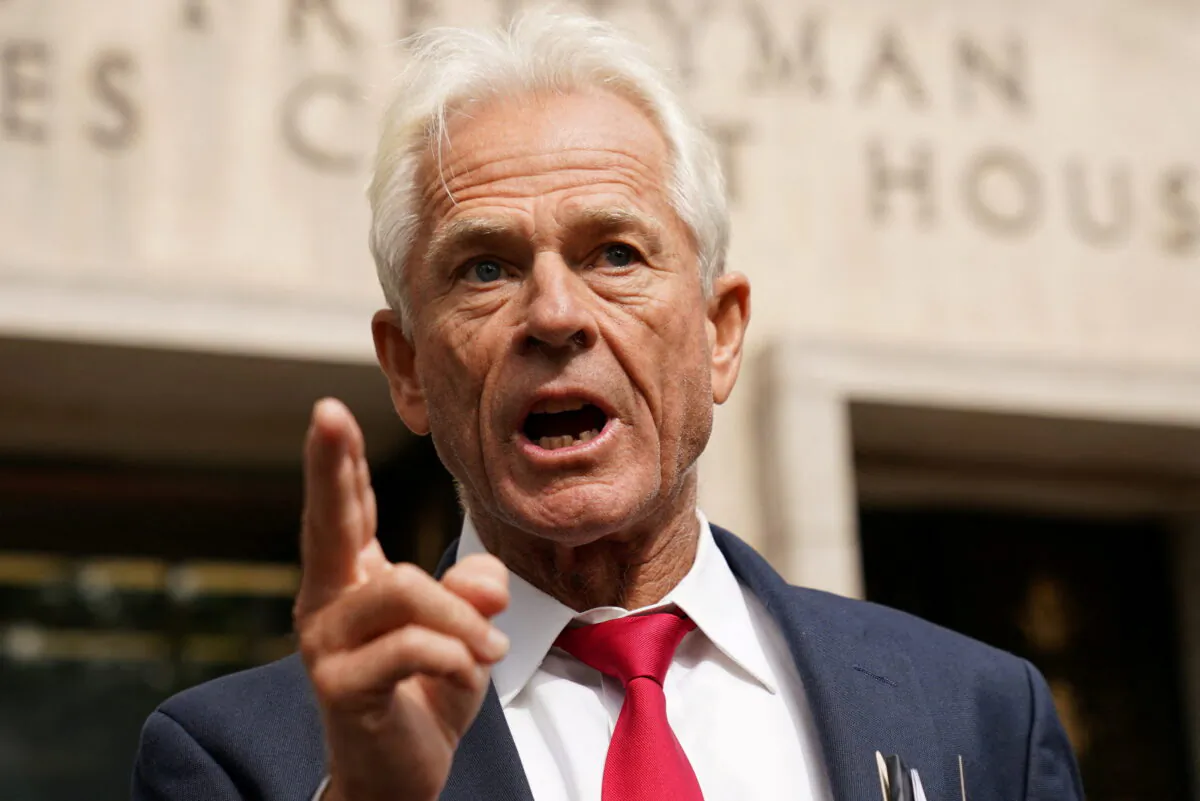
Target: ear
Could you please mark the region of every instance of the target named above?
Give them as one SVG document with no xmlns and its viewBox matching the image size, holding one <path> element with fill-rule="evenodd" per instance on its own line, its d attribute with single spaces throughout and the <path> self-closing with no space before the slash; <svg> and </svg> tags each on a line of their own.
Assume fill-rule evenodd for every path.
<svg viewBox="0 0 1200 801">
<path fill-rule="evenodd" d="M 747 277 L 740 273 L 727 273 L 715 281 L 707 306 L 707 328 L 711 358 L 711 369 L 713 400 L 716 404 L 723 404 L 732 392 L 740 369 L 745 333 L 750 317 L 750 286 Z"/>
<path fill-rule="evenodd" d="M 415 368 L 415 350 L 403 333 L 395 314 L 389 308 L 376 312 L 372 320 L 372 329 L 377 359 L 388 383 L 393 405 L 403 422 L 414 434 L 424 435 L 429 433 L 428 411 L 424 395 Z"/>
</svg>

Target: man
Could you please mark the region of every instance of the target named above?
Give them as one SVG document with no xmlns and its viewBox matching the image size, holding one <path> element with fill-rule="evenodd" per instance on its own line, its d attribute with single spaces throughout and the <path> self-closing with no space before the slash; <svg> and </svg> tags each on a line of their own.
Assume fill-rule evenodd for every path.
<svg viewBox="0 0 1200 801">
<path fill-rule="evenodd" d="M 1082 798 L 1074 762 L 1041 676 L 1025 662 L 897 612 L 789 586 L 751 549 L 698 513 L 696 463 L 710 436 L 713 404 L 725 401 L 736 382 L 749 312 L 749 281 L 724 269 L 728 221 L 719 169 L 709 142 L 637 48 L 600 22 L 537 12 L 505 32 L 434 31 L 419 41 L 382 134 L 370 194 L 374 216 L 371 243 L 390 308 L 372 321 L 376 350 L 398 414 L 416 434 L 429 434 L 460 489 L 468 520 L 435 579 L 412 566 L 388 564 L 374 536 L 375 509 L 360 433 L 347 409 L 330 399 L 315 406 L 307 440 L 302 584 L 295 609 L 301 656 L 203 685 L 166 702 L 146 723 L 134 773 L 134 799 L 330 799 L 358 801 L 455 799 L 796 799 L 862 801 L 881 798 L 877 752 L 895 756 L 886 789 L 895 797 L 923 790 L 927 798 L 998 801 Z"/>
</svg>

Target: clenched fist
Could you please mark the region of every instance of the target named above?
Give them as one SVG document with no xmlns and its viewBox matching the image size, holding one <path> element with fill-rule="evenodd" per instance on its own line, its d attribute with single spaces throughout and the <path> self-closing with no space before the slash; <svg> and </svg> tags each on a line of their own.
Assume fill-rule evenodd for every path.
<svg viewBox="0 0 1200 801">
<path fill-rule="evenodd" d="M 447 779 L 456 746 L 478 712 L 488 684 L 490 666 L 505 655 L 509 641 L 489 621 L 508 604 L 508 575 L 503 563 L 488 555 L 470 557 L 451 568 L 439 582 L 414 565 L 389 563 L 376 539 L 376 506 L 365 457 L 362 432 L 342 403 L 326 398 L 315 405 L 305 449 L 306 495 L 302 534 L 303 576 L 294 611 L 301 652 L 322 712 L 331 773 L 325 800 L 364 801 L 433 801 Z"/>
</svg>

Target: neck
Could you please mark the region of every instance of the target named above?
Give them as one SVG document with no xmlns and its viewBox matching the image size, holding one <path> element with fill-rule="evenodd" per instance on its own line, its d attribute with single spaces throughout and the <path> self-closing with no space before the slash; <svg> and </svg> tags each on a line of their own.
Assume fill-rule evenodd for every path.
<svg viewBox="0 0 1200 801">
<path fill-rule="evenodd" d="M 657 603 L 684 578 L 694 562 L 699 536 L 699 521 L 696 514 L 696 483 L 694 475 L 687 486 L 668 508 L 626 529 L 603 536 L 585 545 L 570 547 L 488 520 L 473 519 L 484 546 L 524 580 L 578 612 L 605 605 L 633 609 Z"/>
</svg>

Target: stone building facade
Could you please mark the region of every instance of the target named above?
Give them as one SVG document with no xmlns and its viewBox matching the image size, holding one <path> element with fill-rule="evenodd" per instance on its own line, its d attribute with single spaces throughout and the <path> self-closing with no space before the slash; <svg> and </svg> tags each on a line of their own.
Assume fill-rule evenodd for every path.
<svg viewBox="0 0 1200 801">
<path fill-rule="evenodd" d="M 594 0 L 585 7 L 638 33 L 674 72 L 722 146 L 735 224 L 729 264 L 752 278 L 753 316 L 746 369 L 701 464 L 702 503 L 710 517 L 745 536 L 796 582 L 852 595 L 871 594 L 863 521 L 881 510 L 953 509 L 1102 521 L 1155 520 L 1170 564 L 1185 730 L 1200 720 L 1200 592 L 1200 340 L 1200 113 L 1194 101 L 1200 65 L 1200 5 L 1188 0 L 839 0 Z M 392 415 L 373 363 L 367 320 L 382 301 L 366 246 L 366 168 L 380 100 L 404 56 L 394 41 L 431 25 L 500 22 L 522 4 L 516 0 L 170 0 L 5 0 L 0 15 L 0 454 L 271 468 L 295 465 L 307 404 L 318 394 L 342 394 L 363 419 L 374 454 L 383 457 L 413 446 Z"/>
</svg>

